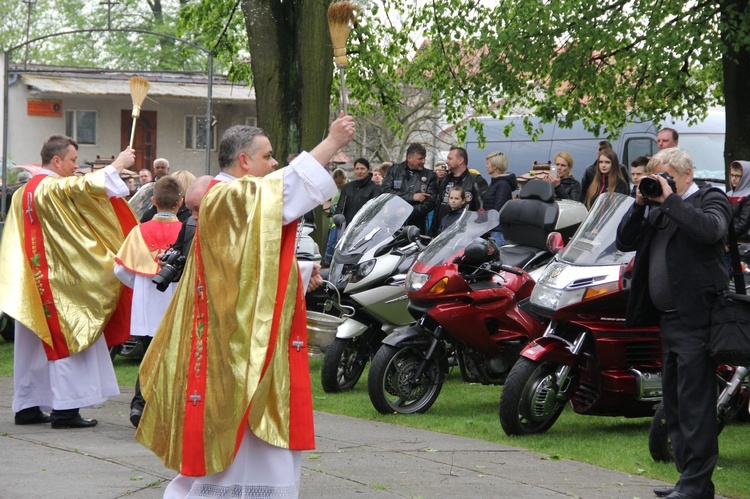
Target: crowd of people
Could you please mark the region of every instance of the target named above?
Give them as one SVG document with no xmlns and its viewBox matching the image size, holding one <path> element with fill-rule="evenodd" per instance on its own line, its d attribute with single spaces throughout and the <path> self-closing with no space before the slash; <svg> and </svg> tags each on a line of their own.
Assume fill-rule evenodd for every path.
<svg viewBox="0 0 750 499">
<path fill-rule="evenodd" d="M 196 178 L 186 170 L 169 174 L 169 162 L 162 157 L 138 174 L 141 184 L 153 183 L 153 208 L 137 221 L 122 199 L 131 193 L 119 174 L 135 162 L 134 150 L 126 147 L 109 166 L 85 176 L 75 176 L 78 145 L 72 138 L 54 135 L 41 147 L 42 171 L 20 186 L 25 195 L 14 195 L 0 249 L 0 286 L 22 290 L 0 295 L 0 309 L 16 318 L 13 407 L 16 425 L 49 424 L 55 429 L 90 428 L 98 421 L 81 416 L 80 409 L 101 403 L 120 392 L 106 348 L 132 335 L 147 338 L 145 354 L 131 405 L 130 420 L 137 429 L 135 437 L 179 473 L 166 489 L 165 497 L 222 496 L 239 487 L 247 497 L 262 489 L 280 496 L 295 496 L 299 491 L 300 451 L 315 447 L 303 293 L 321 284 L 320 265 L 297 253 L 298 220 L 319 205 L 331 219 L 340 214 L 348 226 L 367 202 L 386 192 L 403 198 L 413 209 L 407 223 L 434 237 L 446 230 L 467 210 L 501 210 L 520 186 L 505 153 L 493 150 L 485 158 L 489 181 L 468 166 L 467 150 L 456 146 L 432 169 L 425 168 L 426 148 L 419 143 L 409 144 L 403 163 L 372 168 L 367 158 L 355 159 L 351 181 L 343 170 L 326 169 L 333 155 L 353 139 L 355 128 L 353 118 L 342 115 L 331 124 L 329 135 L 309 153 L 304 151 L 279 170 L 268 135 L 256 127 L 233 126 L 224 133 L 219 146 L 219 175 Z M 579 183 L 572 175 L 574 159 L 567 151 L 556 152 L 550 173 L 541 177 L 553 184 L 557 199 L 580 201 L 590 208 L 605 191 L 633 196 L 634 203 L 618 227 L 617 248 L 636 252 L 628 325 L 659 325 L 662 337 L 664 398 L 668 428 L 680 477 L 674 488 L 654 492 L 673 499 L 713 497 L 711 477 L 718 455 L 713 362 L 705 349 L 714 299 L 728 287 L 725 239 L 729 223 L 746 239 L 750 225 L 750 161 L 732 162 L 728 196 L 708 186 L 694 184 L 692 157 L 678 147 L 679 133 L 667 127 L 657 133 L 658 154 L 633 159 L 629 173 L 607 141 L 598 144 L 597 156 Z M 166 252 L 175 250 L 187 258 L 179 274 L 158 291 L 151 281 L 162 272 Z M 637 187 L 646 176 L 658 181 L 661 193 L 648 197 Z M 337 226 L 333 225 L 322 264 L 331 264 Z M 506 243 L 500 225 L 489 232 L 499 245 Z"/>
</svg>

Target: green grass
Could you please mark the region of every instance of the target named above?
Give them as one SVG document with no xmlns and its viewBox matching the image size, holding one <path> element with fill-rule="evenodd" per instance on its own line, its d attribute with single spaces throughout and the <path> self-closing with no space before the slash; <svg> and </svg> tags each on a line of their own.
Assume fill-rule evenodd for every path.
<svg viewBox="0 0 750 499">
<path fill-rule="evenodd" d="M 325 394 L 320 385 L 320 360 L 313 360 L 311 364 L 314 408 L 319 411 L 390 423 L 479 439 L 528 449 L 544 454 L 548 459 L 567 458 L 608 468 L 673 483 L 678 475 L 672 463 L 655 463 L 648 453 L 647 440 L 650 418 L 629 419 L 618 417 L 580 416 L 567 408 L 554 426 L 546 434 L 512 438 L 503 433 L 497 414 L 501 387 L 462 383 L 457 370 L 447 380 L 437 401 L 427 413 L 419 415 L 381 415 L 371 406 L 366 387 L 366 372 L 354 390 L 345 393 Z M 734 498 L 750 498 L 750 425 L 746 423 L 732 423 L 720 435 L 720 455 L 714 478 L 718 494 Z M 139 363 L 119 356 L 114 363 L 119 383 L 125 386 L 134 386 Z M 12 345 L 0 341 L 0 375 L 12 376 Z"/>
</svg>

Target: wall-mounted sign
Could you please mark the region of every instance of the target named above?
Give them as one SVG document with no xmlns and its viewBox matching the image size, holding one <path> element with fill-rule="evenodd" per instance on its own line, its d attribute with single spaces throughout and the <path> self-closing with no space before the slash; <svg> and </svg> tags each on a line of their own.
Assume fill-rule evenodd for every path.
<svg viewBox="0 0 750 499">
<path fill-rule="evenodd" d="M 27 99 L 27 116 L 34 116 L 57 117 L 62 117 L 62 100 L 43 100 Z"/>
</svg>

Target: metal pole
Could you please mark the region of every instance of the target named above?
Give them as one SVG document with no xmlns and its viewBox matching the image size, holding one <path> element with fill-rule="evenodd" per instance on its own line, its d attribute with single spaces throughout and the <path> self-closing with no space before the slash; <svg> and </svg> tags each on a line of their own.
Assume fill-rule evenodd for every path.
<svg viewBox="0 0 750 499">
<path fill-rule="evenodd" d="M 209 51 L 208 56 L 208 80 L 207 91 L 206 132 L 206 175 L 210 175 L 212 135 L 212 91 L 213 69 L 213 56 Z"/>
</svg>

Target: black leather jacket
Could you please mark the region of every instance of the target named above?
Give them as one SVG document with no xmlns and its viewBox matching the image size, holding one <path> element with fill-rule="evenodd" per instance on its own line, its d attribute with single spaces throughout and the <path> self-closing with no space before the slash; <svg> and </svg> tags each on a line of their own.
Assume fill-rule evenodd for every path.
<svg viewBox="0 0 750 499">
<path fill-rule="evenodd" d="M 371 174 L 364 178 L 351 181 L 343 186 L 335 211 L 336 214 L 344 214 L 348 225 L 357 213 L 367 201 L 381 195 L 381 186 L 377 185 L 372 179 Z"/>
<path fill-rule="evenodd" d="M 407 225 L 416 225 L 424 234 L 427 215 L 433 210 L 436 204 L 438 193 L 438 183 L 436 174 L 430 169 L 414 170 L 409 169 L 406 162 L 389 167 L 381 186 L 382 192 L 397 195 L 412 205 L 414 210 L 406 222 Z M 412 196 L 416 193 L 426 193 L 430 195 L 421 203 L 415 202 Z"/>
</svg>

